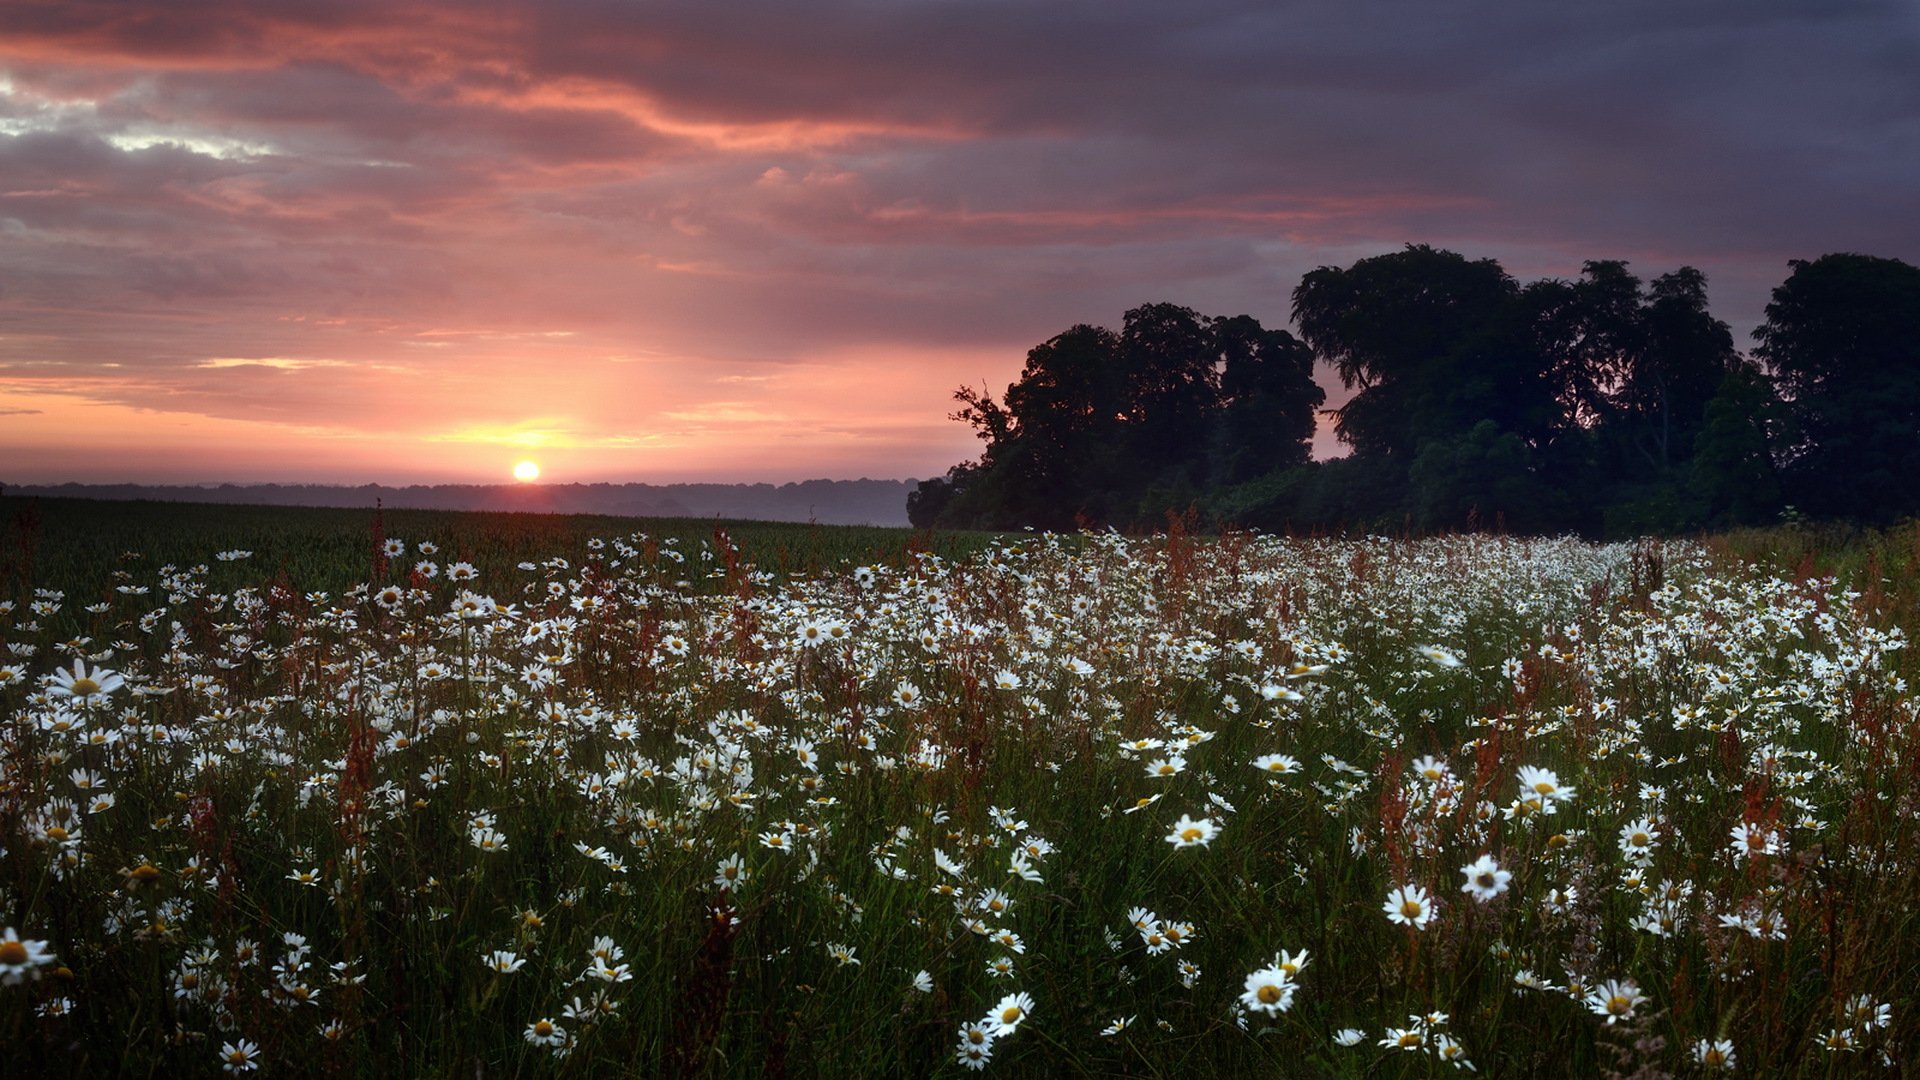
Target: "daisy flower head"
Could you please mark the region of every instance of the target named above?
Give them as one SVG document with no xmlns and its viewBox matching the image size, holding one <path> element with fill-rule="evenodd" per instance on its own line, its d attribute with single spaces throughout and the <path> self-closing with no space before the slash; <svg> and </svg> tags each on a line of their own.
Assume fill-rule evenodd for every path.
<svg viewBox="0 0 1920 1080">
<path fill-rule="evenodd" d="M 1298 760 L 1288 755 L 1275 753 L 1262 756 L 1254 760 L 1253 766 L 1261 771 L 1274 775 L 1291 775 L 1299 772 L 1301 767 Z"/>
<path fill-rule="evenodd" d="M 1730 830 L 1731 846 L 1737 862 L 1756 856 L 1778 854 L 1782 851 L 1778 833 L 1759 823 L 1743 823 Z"/>
<path fill-rule="evenodd" d="M 568 1038 L 566 1030 L 550 1018 L 540 1018 L 528 1024 L 524 1031 L 524 1039 L 532 1045 L 553 1048 L 565 1045 Z"/>
<path fill-rule="evenodd" d="M 1183 814 L 1173 827 L 1165 839 L 1177 849 L 1195 846 L 1206 846 L 1218 833 L 1218 827 L 1208 818 L 1195 819 L 1188 815 Z"/>
<path fill-rule="evenodd" d="M 1461 891 L 1471 894 L 1476 901 L 1483 903 L 1492 900 L 1507 889 L 1512 876 L 1511 872 L 1500 868 L 1496 860 L 1489 854 L 1484 854 L 1475 861 L 1461 868 L 1465 879 Z"/>
<path fill-rule="evenodd" d="M 1424 930 L 1431 920 L 1434 909 L 1431 895 L 1422 887 L 1416 884 L 1406 884 L 1391 891 L 1381 907 L 1391 922 L 1410 926 L 1417 930 Z"/>
<path fill-rule="evenodd" d="M 1262 1012 L 1272 1015 L 1287 1011 L 1292 1006 L 1295 988 L 1288 973 L 1277 966 L 1270 966 L 1256 971 L 1247 976 L 1240 1002 L 1251 1012 Z"/>
<path fill-rule="evenodd" d="M 1737 1062 L 1733 1042 L 1727 1039 L 1711 1040 L 1702 1038 L 1695 1043 L 1692 1050 L 1692 1056 L 1695 1063 L 1710 1071 L 1732 1070 Z"/>
<path fill-rule="evenodd" d="M 996 1037 L 1012 1034 L 1030 1014 L 1036 1004 L 1031 995 L 1023 991 L 1005 995 L 985 1017 L 985 1022 L 994 1027 Z"/>
<path fill-rule="evenodd" d="M 71 698 L 85 705 L 103 700 L 124 685 L 124 677 L 103 667 L 96 666 L 90 673 L 82 659 L 76 659 L 71 670 L 57 669 L 50 677 L 51 681 L 47 688 L 50 695 L 56 698 Z"/>
<path fill-rule="evenodd" d="M 1609 1026 L 1622 1019 L 1631 1019 L 1637 1006 L 1645 1000 L 1645 996 L 1632 980 L 1610 980 L 1586 994 L 1585 1002 L 1595 1014 L 1605 1017 Z"/>
<path fill-rule="evenodd" d="M 955 1050 L 955 1059 L 958 1064 L 975 1071 L 983 1070 L 991 1059 L 994 1035 L 992 1031 L 979 1025 L 970 1024 L 962 1027 L 959 1040 Z"/>
<path fill-rule="evenodd" d="M 259 1049 L 258 1045 L 249 1040 L 243 1038 L 233 1042 L 223 1043 L 220 1053 L 223 1071 L 229 1074 L 236 1074 L 254 1070 L 258 1067 Z"/>
<path fill-rule="evenodd" d="M 1622 826 L 1619 835 L 1619 847 L 1625 857 L 1630 861 L 1637 863 L 1644 863 L 1652 858 L 1656 840 L 1656 831 L 1653 822 L 1646 816 Z"/>
<path fill-rule="evenodd" d="M 510 974 L 520 971 L 526 965 L 526 960 L 518 956 L 516 952 L 509 950 L 494 950 L 482 956 L 483 964 L 492 971 L 501 974 Z"/>
<path fill-rule="evenodd" d="M 1574 788 L 1562 784 L 1554 771 L 1534 766 L 1522 766 L 1518 772 L 1518 780 L 1524 798 L 1536 798 L 1548 803 L 1559 801 L 1570 801 L 1574 795 Z"/>
<path fill-rule="evenodd" d="M 14 927 L 7 927 L 0 939 L 0 984 L 16 985 L 29 978 L 37 977 L 36 968 L 52 963 L 55 957 L 47 948 L 47 942 L 43 940 L 25 940 L 20 938 Z"/>
<path fill-rule="evenodd" d="M 1450 651 L 1434 645 L 1420 647 L 1417 651 L 1422 657 L 1442 668 L 1452 669 L 1462 666 L 1462 661 Z"/>
</svg>

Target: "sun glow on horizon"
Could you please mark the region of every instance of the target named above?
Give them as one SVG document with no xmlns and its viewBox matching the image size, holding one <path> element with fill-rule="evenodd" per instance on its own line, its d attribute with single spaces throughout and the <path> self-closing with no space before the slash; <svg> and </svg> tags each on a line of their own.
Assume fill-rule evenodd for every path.
<svg viewBox="0 0 1920 1080">
<path fill-rule="evenodd" d="M 541 472 L 540 466 L 532 460 L 522 460 L 515 465 L 512 470 L 514 478 L 521 483 L 531 483 L 539 479 Z"/>
</svg>

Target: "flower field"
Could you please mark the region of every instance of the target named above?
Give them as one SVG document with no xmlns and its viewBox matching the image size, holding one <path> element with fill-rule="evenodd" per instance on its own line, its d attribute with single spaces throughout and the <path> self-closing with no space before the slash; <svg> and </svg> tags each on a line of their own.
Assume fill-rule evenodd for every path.
<svg viewBox="0 0 1920 1080">
<path fill-rule="evenodd" d="M 20 582 L 0 618 L 0 1045 L 19 1073 L 498 1075 L 1442 1075 L 1898 1075 L 1920 1036 L 1920 750 L 1901 606 L 1881 584 L 1768 568 L 1690 543 L 1613 545 L 1464 537 L 1429 541 L 1025 535 L 940 554 L 902 542 L 894 556 L 773 570 L 748 536 L 602 531 L 518 559 L 363 524 L 331 579 L 282 554 L 227 547 L 170 563 L 101 561 L 93 581 Z"/>
</svg>

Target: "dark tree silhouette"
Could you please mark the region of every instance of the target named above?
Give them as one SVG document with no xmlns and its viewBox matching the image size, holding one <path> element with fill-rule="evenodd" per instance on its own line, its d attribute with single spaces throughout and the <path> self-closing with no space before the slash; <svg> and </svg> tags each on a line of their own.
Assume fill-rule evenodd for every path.
<svg viewBox="0 0 1920 1080">
<path fill-rule="evenodd" d="M 1920 512 L 1920 371 L 1920 269 L 1901 261 L 1855 254 L 1831 254 L 1812 261 L 1792 260 L 1790 277 L 1772 293 L 1756 351 L 1776 379 L 1797 428 L 1797 439 L 1788 451 L 1788 498 L 1813 515 L 1845 515 L 1882 522 Z"/>
</svg>

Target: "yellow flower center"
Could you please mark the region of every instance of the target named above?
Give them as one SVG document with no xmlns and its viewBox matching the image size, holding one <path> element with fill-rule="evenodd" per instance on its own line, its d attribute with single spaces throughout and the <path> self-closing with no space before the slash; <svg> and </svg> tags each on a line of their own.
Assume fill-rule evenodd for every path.
<svg viewBox="0 0 1920 1080">
<path fill-rule="evenodd" d="M 1203 834 L 1203 830 L 1196 827 L 1190 827 L 1180 832 L 1181 840 L 1188 842 L 1197 842 Z"/>
<path fill-rule="evenodd" d="M 1011 1024 L 1016 1022 L 1022 1017 L 1022 1009 L 1018 1006 L 1011 1006 L 1002 1011 L 1000 1019 L 1003 1024 Z"/>
<path fill-rule="evenodd" d="M 1423 907 L 1419 902 L 1411 900 L 1407 900 L 1402 903 L 1400 910 L 1403 916 L 1410 918 L 1416 918 L 1421 915 L 1423 911 Z"/>
<path fill-rule="evenodd" d="M 1625 996 L 1616 994 L 1609 997 L 1607 1007 L 1609 1014 L 1623 1015 L 1632 1009 L 1632 1001 Z"/>
<path fill-rule="evenodd" d="M 74 680 L 71 687 L 72 694 L 76 696 L 88 696 L 99 693 L 101 689 L 101 684 L 90 677 L 82 677 Z"/>
<path fill-rule="evenodd" d="M 55 825 L 47 828 L 45 834 L 48 839 L 58 843 L 62 843 L 69 839 L 70 834 L 66 828 Z"/>
<path fill-rule="evenodd" d="M 1405 1048 L 1409 1048 L 1419 1046 L 1422 1040 L 1422 1036 L 1418 1032 L 1412 1031 L 1408 1031 L 1400 1035 L 1397 1041 L 1399 1046 Z"/>
<path fill-rule="evenodd" d="M 535 1023 L 534 1028 L 536 1035 L 543 1037 L 550 1036 L 554 1028 L 553 1024 L 545 1020 L 540 1020 Z"/>
<path fill-rule="evenodd" d="M 139 883 L 149 883 L 161 877 L 161 871 L 151 863 L 144 863 L 129 872 L 128 877 Z"/>
<path fill-rule="evenodd" d="M 1276 984 L 1269 983 L 1261 986 L 1256 993 L 1256 997 L 1261 1003 L 1270 1005 L 1275 1004 L 1281 1000 L 1282 994 L 1281 988 Z"/>
<path fill-rule="evenodd" d="M 0 941 L 0 965 L 20 966 L 25 964 L 30 956 L 24 943 L 16 940 Z"/>
</svg>

